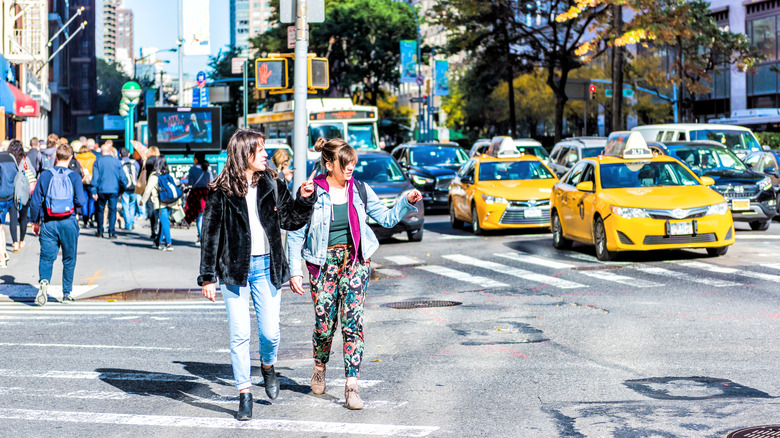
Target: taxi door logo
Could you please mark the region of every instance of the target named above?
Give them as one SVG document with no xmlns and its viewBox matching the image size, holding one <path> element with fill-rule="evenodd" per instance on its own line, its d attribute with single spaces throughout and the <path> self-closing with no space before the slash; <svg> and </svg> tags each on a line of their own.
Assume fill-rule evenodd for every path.
<svg viewBox="0 0 780 438">
<path fill-rule="evenodd" d="M 586 219 L 585 218 L 584 202 L 581 201 L 578 205 L 579 210 L 579 214 L 582 220 Z"/>
</svg>

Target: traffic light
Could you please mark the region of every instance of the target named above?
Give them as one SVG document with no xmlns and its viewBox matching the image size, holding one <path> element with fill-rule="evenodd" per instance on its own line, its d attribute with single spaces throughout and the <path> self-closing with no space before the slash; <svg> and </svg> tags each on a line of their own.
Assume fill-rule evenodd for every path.
<svg viewBox="0 0 780 438">
<path fill-rule="evenodd" d="M 327 58 L 308 57 L 308 89 L 320 89 L 324 90 L 329 88 L 329 66 Z"/>
<path fill-rule="evenodd" d="M 594 96 L 597 90 L 597 88 L 596 86 L 591 84 L 589 87 L 589 99 L 593 99 Z"/>
<path fill-rule="evenodd" d="M 271 90 L 284 89 L 288 88 L 287 59 L 283 58 L 260 58 L 255 61 L 255 88 L 259 90 Z"/>
</svg>

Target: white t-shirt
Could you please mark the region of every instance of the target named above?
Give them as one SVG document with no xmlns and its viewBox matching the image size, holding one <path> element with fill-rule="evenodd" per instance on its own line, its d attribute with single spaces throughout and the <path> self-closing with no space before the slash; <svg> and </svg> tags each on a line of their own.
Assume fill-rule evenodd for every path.
<svg viewBox="0 0 780 438">
<path fill-rule="evenodd" d="M 247 203 L 251 238 L 251 256 L 262 255 L 269 253 L 269 247 L 270 247 L 267 236 L 259 219 L 257 204 L 257 195 L 258 189 L 250 185 L 247 194 L 245 198 Z"/>
</svg>

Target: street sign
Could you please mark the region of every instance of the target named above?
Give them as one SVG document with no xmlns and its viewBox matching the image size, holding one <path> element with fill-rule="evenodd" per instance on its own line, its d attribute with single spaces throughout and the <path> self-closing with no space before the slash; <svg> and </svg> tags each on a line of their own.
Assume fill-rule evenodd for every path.
<svg viewBox="0 0 780 438">
<path fill-rule="evenodd" d="M 419 87 L 423 86 L 425 82 L 425 78 L 423 75 L 419 75 L 418 77 L 417 75 L 416 82 Z"/>
<path fill-rule="evenodd" d="M 308 89 L 325 89 L 329 88 L 329 66 L 327 58 L 308 58 Z"/>
<path fill-rule="evenodd" d="M 239 74 L 243 73 L 243 68 L 244 62 L 248 59 L 244 57 L 235 57 L 237 58 L 232 58 L 231 63 L 231 73 L 234 74 Z"/>
<path fill-rule="evenodd" d="M 287 29 L 287 48 L 289 49 L 293 49 L 295 48 L 296 38 L 296 26 L 288 26 Z"/>
<path fill-rule="evenodd" d="M 307 23 L 320 23 L 324 22 L 325 13 L 324 0 L 307 0 Z M 279 6 L 280 20 L 281 23 L 295 23 L 297 16 L 297 0 L 280 0 Z"/>
<path fill-rule="evenodd" d="M 202 71 L 199 71 L 196 76 L 196 80 L 198 88 L 203 88 L 206 84 L 206 73 Z"/>
<path fill-rule="evenodd" d="M 261 58 L 256 59 L 255 80 L 255 88 L 259 90 L 265 90 L 284 89 L 288 88 L 287 65 L 287 59 L 283 58 Z"/>
<path fill-rule="evenodd" d="M 439 107 L 429 107 L 429 111 L 433 113 L 438 113 L 440 109 Z"/>
<path fill-rule="evenodd" d="M 630 88 L 623 88 L 622 93 L 623 97 L 627 97 L 630 98 L 634 96 L 634 90 Z M 605 96 L 607 97 L 611 97 L 613 96 L 612 89 L 606 89 L 605 92 Z"/>
<path fill-rule="evenodd" d="M 612 89 L 605 89 L 605 97 L 612 97 L 613 93 L 612 94 Z"/>
<path fill-rule="evenodd" d="M 201 88 L 192 88 L 193 93 L 192 98 L 192 107 L 205 107 L 209 106 L 209 88 L 205 87 Z"/>
<path fill-rule="evenodd" d="M 425 103 L 427 102 L 427 98 L 421 97 L 413 97 L 410 99 L 411 103 Z"/>
</svg>

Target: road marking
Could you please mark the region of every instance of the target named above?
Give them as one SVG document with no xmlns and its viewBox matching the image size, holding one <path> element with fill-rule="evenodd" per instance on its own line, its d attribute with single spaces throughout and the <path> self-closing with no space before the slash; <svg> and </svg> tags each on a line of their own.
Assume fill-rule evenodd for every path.
<svg viewBox="0 0 780 438">
<path fill-rule="evenodd" d="M 15 298 L 34 297 L 37 293 L 37 286 L 26 284 L 0 284 L 0 295 L 4 295 L 11 298 Z M 78 298 L 90 291 L 97 288 L 99 285 L 74 285 L 71 294 L 74 298 Z M 47 291 L 48 295 L 52 297 L 59 298 L 63 296 L 62 285 L 49 285 Z"/>
<path fill-rule="evenodd" d="M 771 235 L 759 234 L 745 235 L 737 233 L 735 237 L 738 240 L 744 239 L 751 240 L 776 240 L 780 239 L 780 235 Z"/>
<path fill-rule="evenodd" d="M 33 316 L 38 315 L 61 315 L 65 316 L 84 315 L 129 315 L 184 315 L 191 314 L 191 312 L 181 311 L 130 311 L 124 310 L 120 311 L 98 310 L 86 310 L 82 311 L 78 310 L 71 311 L 67 310 L 46 310 L 38 308 L 32 308 L 25 310 L 0 310 L 0 314 L 21 314 Z"/>
<path fill-rule="evenodd" d="M 581 288 L 589 286 L 578 283 L 550 276 L 535 273 L 505 265 L 475 258 L 466 255 L 454 254 L 441 256 L 444 258 L 463 264 L 486 269 L 500 273 L 509 275 L 523 279 L 537 282 L 548 285 L 565 289 Z"/>
<path fill-rule="evenodd" d="M 397 265 L 414 265 L 424 263 L 423 261 L 406 256 L 387 256 L 383 257 Z"/>
<path fill-rule="evenodd" d="M 474 284 L 485 287 L 494 288 L 507 287 L 510 285 L 487 278 L 486 277 L 476 276 L 460 271 L 444 267 L 442 266 L 431 265 L 427 266 L 421 266 L 416 268 L 422 270 L 435 274 L 455 279 L 461 281 Z"/>
<path fill-rule="evenodd" d="M 395 269 L 387 268 L 376 268 L 375 270 L 379 273 L 385 276 L 392 277 L 399 277 L 404 276 L 402 272 Z"/>
<path fill-rule="evenodd" d="M 761 266 L 773 269 L 780 270 L 780 263 L 768 263 L 764 264 L 761 264 Z M 776 257 L 777 257 L 776 253 L 771 256 Z"/>
<path fill-rule="evenodd" d="M 80 281 L 87 281 L 88 279 L 87 285 L 94 285 L 94 281 L 98 279 L 102 279 L 107 277 L 98 275 L 103 272 L 103 269 L 99 269 L 101 270 L 96 271 L 92 277 L 81 278 Z"/>
<path fill-rule="evenodd" d="M 434 426 L 409 426 L 385 424 L 351 423 L 262 419 L 257 418 L 247 422 L 239 422 L 232 418 L 118 414 L 112 413 L 15 409 L 0 409 L 0 418 L 35 421 L 104 424 L 152 427 L 184 427 L 210 429 L 236 429 L 265 430 L 285 432 L 310 433 L 338 435 L 356 434 L 362 435 L 424 437 L 440 429 Z"/>
<path fill-rule="evenodd" d="M 613 282 L 641 288 L 663 286 L 663 284 L 656 283 L 626 276 L 619 275 L 609 271 L 580 271 L 580 274 L 601 280 Z"/>
<path fill-rule="evenodd" d="M 467 239 L 473 239 L 477 238 L 477 236 L 469 235 L 450 235 L 440 234 L 439 240 L 446 240 Z"/>
<path fill-rule="evenodd" d="M 726 267 L 714 265 L 706 263 L 693 261 L 688 261 L 684 262 L 679 262 L 680 265 L 693 268 L 700 269 L 711 272 L 725 274 L 733 274 L 751 278 L 755 278 L 763 280 L 771 281 L 780 283 L 780 276 L 772 274 L 769 274 Z"/>
<path fill-rule="evenodd" d="M 547 267 L 555 269 L 570 269 L 576 267 L 575 265 L 564 263 L 550 259 L 533 256 L 520 252 L 514 252 L 512 253 L 499 253 L 493 254 L 496 256 L 510 259 L 515 261 Z"/>
<path fill-rule="evenodd" d="M 701 278 L 697 277 L 677 271 L 674 271 L 659 267 L 651 266 L 635 266 L 632 268 L 646 273 L 689 281 L 716 287 L 722 287 L 741 286 L 741 284 L 733 282 L 722 280 L 707 278 Z"/>
<path fill-rule="evenodd" d="M 224 306 L 221 302 L 218 306 L 201 304 L 173 306 L 160 305 L 154 306 L 123 305 L 115 306 L 104 306 L 107 310 L 112 311 L 152 310 L 225 310 Z M 42 311 L 52 309 L 49 307 L 44 307 L 30 306 L 29 303 L 15 303 L 7 302 L 5 303 L 0 303 L 0 312 L 4 309 L 20 309 L 38 310 Z M 102 312 L 101 307 L 89 305 L 82 305 L 78 303 L 67 304 L 67 307 L 62 307 L 53 302 L 53 308 L 68 309 L 83 311 L 98 311 Z"/>
<path fill-rule="evenodd" d="M 74 348 L 99 349 L 123 349 L 128 350 L 169 351 L 192 351 L 192 348 L 155 347 L 149 346 L 132 346 L 110 345 L 93 345 L 71 344 L 61 344 L 51 343 L 47 344 L 43 343 L 0 343 L 0 347 L 4 346 L 25 347 L 51 347 Z"/>
</svg>

